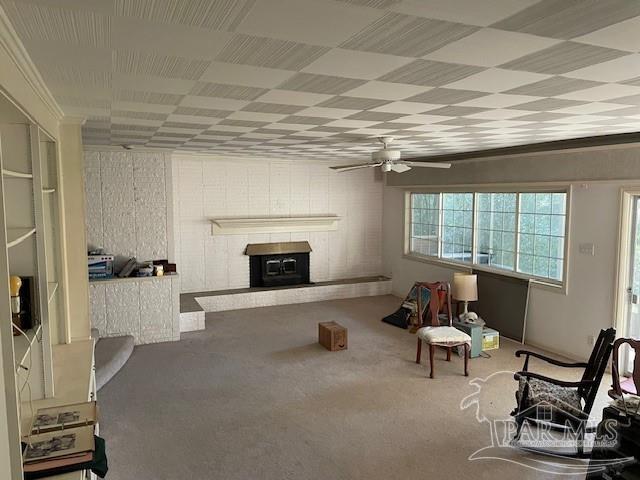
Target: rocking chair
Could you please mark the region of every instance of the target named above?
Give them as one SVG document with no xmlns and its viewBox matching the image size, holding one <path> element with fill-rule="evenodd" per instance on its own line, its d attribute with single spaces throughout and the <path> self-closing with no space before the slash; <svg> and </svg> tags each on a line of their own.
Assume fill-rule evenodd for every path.
<svg viewBox="0 0 640 480">
<path fill-rule="evenodd" d="M 554 455 L 581 458 L 585 458 L 584 447 L 585 434 L 596 430 L 586 426 L 604 373 L 610 357 L 615 336 L 615 329 L 601 330 L 587 363 L 581 362 L 572 363 L 560 361 L 535 352 L 520 349 L 515 353 L 516 357 L 526 356 L 522 371 L 515 373 L 514 378 L 519 381 L 519 388 L 516 394 L 517 406 L 511 414 L 515 420 L 517 428 L 513 443 L 518 446 L 524 424 L 528 422 L 557 431 L 576 432 L 577 452 L 567 453 L 522 446 L 523 449 Z M 581 380 L 576 382 L 555 379 L 529 371 L 529 361 L 532 356 L 553 365 L 566 368 L 585 368 Z"/>
</svg>

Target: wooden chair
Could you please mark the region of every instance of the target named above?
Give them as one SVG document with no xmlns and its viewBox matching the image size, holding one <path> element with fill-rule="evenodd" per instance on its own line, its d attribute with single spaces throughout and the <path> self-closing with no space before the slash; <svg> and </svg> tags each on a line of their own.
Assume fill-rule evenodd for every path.
<svg viewBox="0 0 640 480">
<path fill-rule="evenodd" d="M 430 378 L 434 378 L 434 355 L 436 347 L 444 347 L 447 352 L 447 361 L 451 361 L 451 349 L 462 345 L 464 349 L 464 375 L 468 377 L 468 362 L 470 354 L 471 337 L 467 334 L 452 326 L 451 292 L 449 284 L 444 282 L 429 283 L 423 282 L 418 284 L 418 311 L 420 316 L 423 311 L 421 290 L 426 288 L 430 291 L 429 307 L 427 313 L 430 318 L 430 326 L 424 318 L 420 318 L 422 326 L 417 332 L 417 344 L 416 363 L 420 363 L 421 358 L 422 342 L 427 343 L 429 347 L 430 369 Z M 445 313 L 448 321 L 446 326 L 441 325 L 439 315 L 441 311 Z"/>
<path fill-rule="evenodd" d="M 517 426 L 514 442 L 517 447 L 520 439 L 524 423 L 529 422 L 558 431 L 572 431 L 577 433 L 577 453 L 566 453 L 530 447 L 524 449 L 555 455 L 584 458 L 584 438 L 586 433 L 592 431 L 587 425 L 596 395 L 612 351 L 615 337 L 615 329 L 601 330 L 588 362 L 563 362 L 538 353 L 525 350 L 516 350 L 516 357 L 525 356 L 523 369 L 515 374 L 514 378 L 520 383 L 516 394 L 517 406 L 511 414 L 515 419 Z M 529 361 L 531 357 L 539 359 L 555 366 L 567 368 L 584 368 L 581 380 L 576 382 L 559 380 L 529 371 Z"/>
<path fill-rule="evenodd" d="M 629 338 L 618 338 L 613 345 L 612 372 L 612 388 L 608 393 L 611 398 L 616 399 L 624 399 L 624 394 L 637 396 L 640 389 L 640 340 Z M 634 367 L 630 377 L 621 381 L 619 370 L 619 349 L 623 344 L 627 344 L 635 351 Z M 626 411 L 626 402 L 622 402 Z"/>
</svg>

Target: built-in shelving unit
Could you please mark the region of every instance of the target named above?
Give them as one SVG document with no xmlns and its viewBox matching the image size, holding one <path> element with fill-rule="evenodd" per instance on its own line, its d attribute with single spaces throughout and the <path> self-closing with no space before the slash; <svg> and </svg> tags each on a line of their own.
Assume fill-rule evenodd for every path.
<svg viewBox="0 0 640 480">
<path fill-rule="evenodd" d="M 3 17 L 0 21 L 0 42 L 3 55 L 13 61 L 3 62 L 0 91 L 0 392 L 0 477 L 4 480 L 23 480 L 22 455 L 22 441 L 38 408 L 96 399 L 92 359 L 94 341 L 75 339 L 71 343 L 71 326 L 67 320 L 65 236 L 62 195 L 63 167 L 60 156 L 65 156 L 70 179 L 75 179 L 80 167 L 81 145 L 80 118 L 65 117 L 41 79 L 7 19 Z M 18 302 L 10 301 L 10 276 L 18 276 L 23 281 L 20 292 L 32 301 L 22 303 L 20 312 L 11 311 Z M 12 320 L 29 308 L 32 328 L 28 328 L 27 315 L 19 319 L 25 334 L 13 336 Z M 56 476 L 56 480 L 86 480 L 91 475 L 84 470 Z M 82 329 L 78 336 L 88 335 L 88 319 L 78 318 L 74 326 Z M 77 182 L 70 180 L 71 187 Z"/>
<path fill-rule="evenodd" d="M 62 329 L 64 314 L 64 302 L 59 300 L 62 287 L 60 283 L 61 249 L 58 185 L 59 169 L 56 142 L 26 116 L 20 118 L 20 112 L 0 95 L 0 200 L 2 204 L 0 211 L 0 245 L 5 251 L 0 269 L 8 274 L 0 277 L 0 293 L 8 300 L 8 276 L 15 275 L 23 280 L 21 288 L 33 288 L 30 314 L 35 326 L 18 335 L 0 335 L 1 344 L 0 352 L 11 352 L 13 358 L 5 358 L 7 366 L 11 365 L 15 380 L 13 387 L 17 391 L 16 407 L 19 412 L 21 404 L 54 398 L 54 379 L 52 357 L 52 346 L 64 342 L 66 337 Z M 3 311 L 0 318 L 12 318 L 12 311 Z"/>
</svg>

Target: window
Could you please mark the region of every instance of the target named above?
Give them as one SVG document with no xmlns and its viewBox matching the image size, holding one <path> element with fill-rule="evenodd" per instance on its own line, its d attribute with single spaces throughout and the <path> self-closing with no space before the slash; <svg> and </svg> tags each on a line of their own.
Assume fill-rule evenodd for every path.
<svg viewBox="0 0 640 480">
<path fill-rule="evenodd" d="M 428 256 L 438 256 L 439 223 L 440 207 L 440 194 L 420 194 L 418 195 L 411 195 L 411 251 Z"/>
<path fill-rule="evenodd" d="M 468 262 L 472 261 L 473 204 L 473 193 L 442 193 L 443 204 L 442 213 L 442 236 L 441 257 L 447 259 Z"/>
<path fill-rule="evenodd" d="M 565 224 L 566 193 L 522 193 L 520 197 L 520 219 L 518 231 L 520 239 L 518 253 L 518 271 L 539 277 L 557 280 L 563 279 Z"/>
<path fill-rule="evenodd" d="M 567 193 L 563 191 L 547 192 L 468 192 L 412 193 L 410 197 L 409 253 L 450 261 L 514 272 L 530 277 L 562 283 L 564 279 Z"/>
<path fill-rule="evenodd" d="M 477 194 L 478 208 L 477 236 L 478 244 L 476 263 L 483 265 L 488 265 L 498 268 L 513 270 L 515 266 L 516 248 L 516 213 L 517 195 L 513 193 L 481 193 Z"/>
</svg>

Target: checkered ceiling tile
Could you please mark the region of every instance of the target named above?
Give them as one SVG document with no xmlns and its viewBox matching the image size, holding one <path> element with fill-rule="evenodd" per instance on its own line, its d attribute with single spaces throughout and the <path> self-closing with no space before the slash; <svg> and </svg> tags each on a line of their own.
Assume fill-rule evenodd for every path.
<svg viewBox="0 0 640 480">
<path fill-rule="evenodd" d="M 433 155 L 640 130 L 640 2 L 625 0 L 572 1 L 561 0 L 291 0 L 0 0 L 1 5 L 66 114 L 86 116 L 84 144 L 109 145 L 125 144 L 226 154 L 327 159 L 365 159 L 377 146 L 371 137 L 392 134 L 407 155 Z"/>
</svg>

